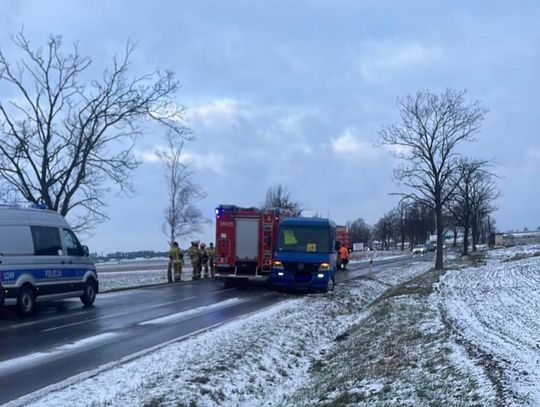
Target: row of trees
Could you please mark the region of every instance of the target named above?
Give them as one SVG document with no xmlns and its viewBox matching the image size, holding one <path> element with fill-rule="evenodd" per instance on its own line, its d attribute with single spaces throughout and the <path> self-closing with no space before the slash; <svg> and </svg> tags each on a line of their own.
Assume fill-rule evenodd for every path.
<svg viewBox="0 0 540 407">
<path fill-rule="evenodd" d="M 408 244 L 410 249 L 416 245 L 424 244 L 429 237 L 435 234 L 436 227 L 434 210 L 418 202 L 411 202 L 407 204 L 402 203 L 382 216 L 374 225 L 370 225 L 361 218 L 348 222 L 347 225 L 354 242 L 362 242 L 367 247 L 371 247 L 374 241 L 379 242 L 386 249 L 399 249 L 404 250 Z M 471 246 L 473 251 L 477 251 L 477 245 L 487 243 L 490 235 L 495 229 L 495 221 L 490 215 L 494 208 L 490 199 L 484 201 L 486 195 L 473 198 L 478 201 L 468 208 L 469 214 L 465 215 L 465 208 L 461 206 L 462 196 L 453 201 L 454 206 L 450 209 L 455 210 L 460 209 L 464 212 L 456 213 L 449 210 L 444 213 L 443 219 L 447 227 L 444 234 L 446 238 L 451 234 L 454 247 L 458 246 L 458 237 L 462 248 L 462 254 L 467 255 Z M 465 226 L 464 218 L 468 216 L 469 220 L 469 227 Z M 496 193 L 495 189 L 484 189 L 491 192 L 493 198 Z"/>
<path fill-rule="evenodd" d="M 398 101 L 401 119 L 398 123 L 383 128 L 379 134 L 382 145 L 389 146 L 394 155 L 401 159 L 403 164 L 394 170 L 394 177 L 407 191 L 394 194 L 401 197 L 399 206 L 386 214 L 371 229 L 361 218 L 349 224 L 354 240 L 367 242 L 370 238 L 380 240 L 387 248 L 390 242 L 399 243 L 403 246 L 407 239 L 412 245 L 425 242 L 427 236 L 435 233 L 437 237 L 436 247 L 437 251 L 435 265 L 438 270 L 443 267 L 443 247 L 446 230 L 453 230 L 455 243 L 459 231 L 463 233 L 463 253 L 468 254 L 470 238 L 474 251 L 479 241 L 485 240 L 494 227 L 490 214 L 495 210 L 494 201 L 499 195 L 494 182 L 495 175 L 489 171 L 490 162 L 464 157 L 458 152 L 461 143 L 473 141 L 487 112 L 478 101 L 469 101 L 465 99 L 466 92 L 449 89 L 438 95 L 426 90 Z"/>
<path fill-rule="evenodd" d="M 469 101 L 465 99 L 466 91 L 447 90 L 438 95 L 426 90 L 398 101 L 401 118 L 400 122 L 383 128 L 380 133 L 381 142 L 391 148 L 395 156 L 402 159 L 403 164 L 395 169 L 395 177 L 407 190 L 399 194 L 404 202 L 411 201 L 422 205 L 433 211 L 437 238 L 435 269 L 443 269 L 443 255 L 444 233 L 448 226 L 461 227 L 467 237 L 470 229 L 472 230 L 473 248 L 480 235 L 480 231 L 487 216 L 494 210 L 493 201 L 498 195 L 486 162 L 460 156 L 459 148 L 462 143 L 473 141 L 475 136 L 479 131 L 487 111 L 478 101 Z M 464 244 L 464 251 L 468 251 L 468 244 Z M 447 213 L 453 214 L 448 218 Z"/>
<path fill-rule="evenodd" d="M 460 153 L 459 148 L 462 143 L 474 141 L 476 135 L 479 131 L 487 111 L 478 101 L 465 100 L 466 91 L 447 90 L 438 95 L 426 90 L 398 101 L 401 118 L 400 122 L 383 128 L 380 133 L 381 143 L 390 147 L 396 157 L 403 159 L 403 164 L 394 170 L 395 178 L 407 191 L 394 194 L 401 197 L 399 205 L 384 216 L 371 228 L 362 218 L 348 223 L 354 241 L 368 243 L 372 240 L 380 240 L 387 247 L 393 242 L 404 247 L 405 240 L 413 244 L 425 243 L 427 236 L 436 234 L 436 266 L 437 270 L 443 267 L 443 249 L 445 234 L 451 230 L 454 234 L 454 244 L 459 233 L 463 233 L 463 253 L 468 254 L 470 239 L 474 251 L 479 241 L 485 241 L 494 227 L 490 214 L 495 210 L 494 201 L 499 195 L 494 182 L 495 175 L 489 171 L 490 162 L 464 157 Z M 279 185 L 268 191 L 264 206 L 290 206 L 301 211 L 303 205 L 291 201 L 289 192 Z"/>
<path fill-rule="evenodd" d="M 362 242 L 365 246 L 371 247 L 374 241 L 380 242 L 385 249 L 398 248 L 404 249 L 407 242 L 411 246 L 425 243 L 428 236 L 434 233 L 434 215 L 431 209 L 420 203 L 413 202 L 408 205 L 401 204 L 396 208 L 383 215 L 374 225 L 369 225 L 361 218 L 355 220 L 347 224 L 348 228 L 351 233 L 354 242 Z"/>
</svg>

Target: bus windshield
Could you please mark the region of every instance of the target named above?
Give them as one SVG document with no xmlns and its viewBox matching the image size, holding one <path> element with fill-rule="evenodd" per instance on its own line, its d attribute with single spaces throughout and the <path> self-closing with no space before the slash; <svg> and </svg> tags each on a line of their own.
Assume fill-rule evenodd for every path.
<svg viewBox="0 0 540 407">
<path fill-rule="evenodd" d="M 330 232 L 328 227 L 314 226 L 280 226 L 278 251 L 303 252 L 326 253 L 330 253 Z"/>
</svg>

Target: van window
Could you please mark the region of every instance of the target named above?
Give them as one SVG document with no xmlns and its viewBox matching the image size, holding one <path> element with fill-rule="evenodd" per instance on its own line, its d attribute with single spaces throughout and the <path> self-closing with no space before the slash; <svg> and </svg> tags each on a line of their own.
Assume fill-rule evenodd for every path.
<svg viewBox="0 0 540 407">
<path fill-rule="evenodd" d="M 0 225 L 0 254 L 7 256 L 10 255 L 32 255 L 34 252 L 30 230 L 29 226 L 9 225 Z"/>
<path fill-rule="evenodd" d="M 63 238 L 67 251 L 67 255 L 72 256 L 83 256 L 84 254 L 81 246 L 78 240 L 73 232 L 67 229 L 63 229 Z"/>
<path fill-rule="evenodd" d="M 39 256 L 46 255 L 54 255 L 56 256 L 61 254 L 62 248 L 60 238 L 59 229 L 55 227 L 35 226 L 30 226 L 31 230 L 34 247 L 34 251 L 35 255 Z"/>
</svg>

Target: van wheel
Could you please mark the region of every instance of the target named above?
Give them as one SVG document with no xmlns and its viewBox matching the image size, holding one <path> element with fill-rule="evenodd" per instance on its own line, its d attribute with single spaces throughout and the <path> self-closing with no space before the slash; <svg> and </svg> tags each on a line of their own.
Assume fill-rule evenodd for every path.
<svg viewBox="0 0 540 407">
<path fill-rule="evenodd" d="M 26 317 L 34 313 L 36 309 L 36 300 L 34 291 L 31 286 L 26 285 L 20 288 L 18 297 L 17 308 L 18 314 L 22 317 Z"/>
<path fill-rule="evenodd" d="M 80 298 L 82 302 L 85 306 L 92 306 L 95 300 L 97 292 L 96 286 L 95 282 L 91 279 L 86 282 L 83 295 Z"/>
</svg>

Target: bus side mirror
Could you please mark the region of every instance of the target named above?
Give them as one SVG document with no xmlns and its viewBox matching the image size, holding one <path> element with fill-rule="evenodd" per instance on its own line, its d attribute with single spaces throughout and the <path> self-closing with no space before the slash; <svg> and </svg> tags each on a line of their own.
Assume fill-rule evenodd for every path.
<svg viewBox="0 0 540 407">
<path fill-rule="evenodd" d="M 335 251 L 338 251 L 340 249 L 341 245 L 339 241 L 336 241 L 335 244 Z"/>
</svg>

